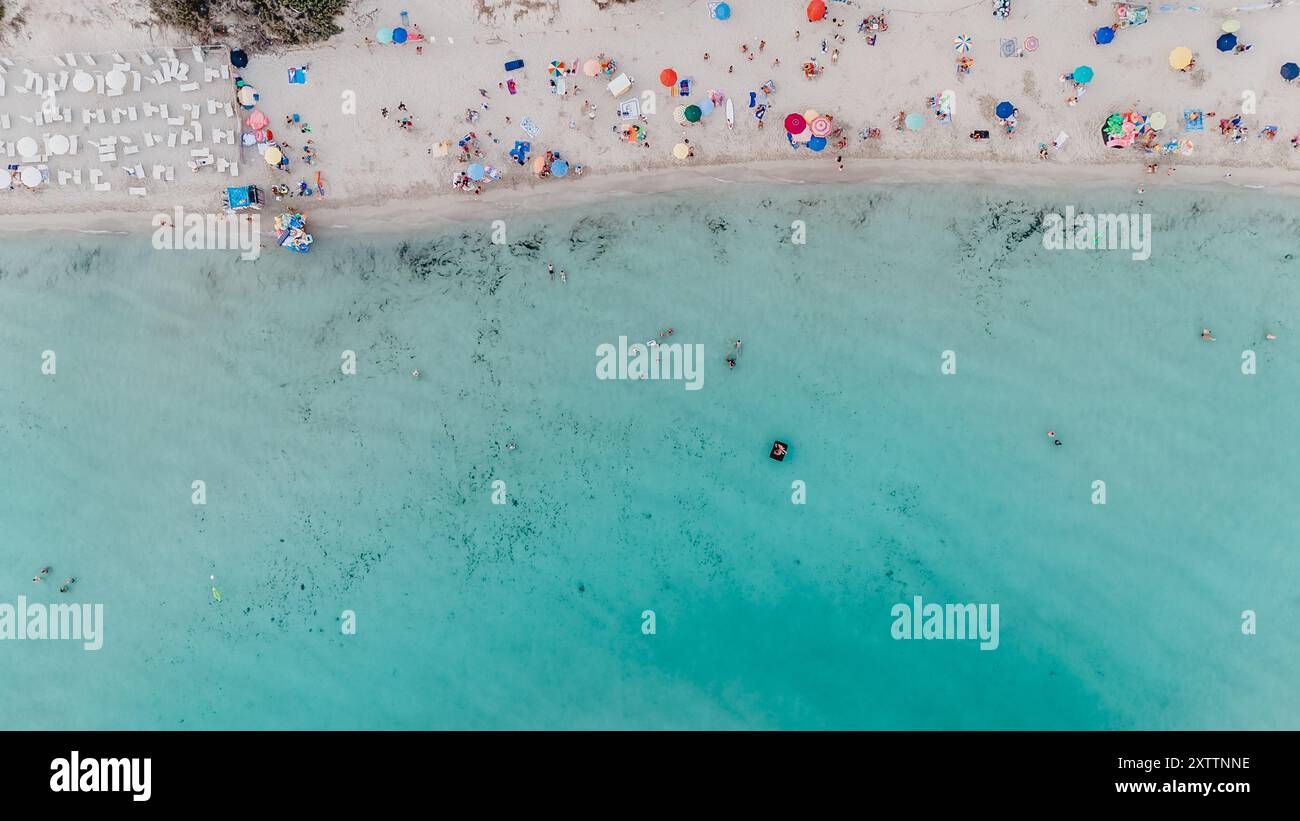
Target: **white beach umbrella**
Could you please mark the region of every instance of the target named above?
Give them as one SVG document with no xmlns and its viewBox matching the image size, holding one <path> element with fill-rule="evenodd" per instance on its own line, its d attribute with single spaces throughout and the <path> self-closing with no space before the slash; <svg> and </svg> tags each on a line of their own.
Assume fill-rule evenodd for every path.
<svg viewBox="0 0 1300 821">
<path fill-rule="evenodd" d="M 66 155 L 70 149 L 70 140 L 65 134 L 55 134 L 50 136 L 47 142 L 47 149 L 50 154 L 59 155 Z"/>
<path fill-rule="evenodd" d="M 19 139 L 16 145 L 16 149 L 21 157 L 26 158 L 31 158 L 37 156 L 39 149 L 37 142 L 33 137 L 24 137 Z"/>
<path fill-rule="evenodd" d="M 115 69 L 109 72 L 105 75 L 105 84 L 110 90 L 120 91 L 125 88 L 127 78 L 124 72 Z"/>
<path fill-rule="evenodd" d="M 95 85 L 94 77 L 85 71 L 77 71 L 72 79 L 73 88 L 77 91 L 83 93 L 91 91 Z"/>
<path fill-rule="evenodd" d="M 35 188 L 41 184 L 43 180 L 40 170 L 33 166 L 24 166 L 20 173 L 20 178 L 23 184 L 31 188 Z"/>
</svg>

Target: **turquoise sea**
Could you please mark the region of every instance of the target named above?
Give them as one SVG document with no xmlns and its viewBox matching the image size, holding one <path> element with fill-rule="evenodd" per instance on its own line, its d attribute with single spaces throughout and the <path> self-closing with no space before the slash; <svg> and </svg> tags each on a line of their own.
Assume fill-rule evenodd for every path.
<svg viewBox="0 0 1300 821">
<path fill-rule="evenodd" d="M 506 220 L 508 245 L 492 245 L 490 224 L 363 238 L 317 225 L 313 254 L 153 251 L 147 237 L 6 235 L 0 263 L 0 600 L 102 602 L 105 647 L 91 653 L 72 641 L 0 641 L 2 728 L 1298 728 L 1298 537 L 1300 362 L 1300 210 L 1262 194 L 1108 192 L 937 187 L 731 187 L 708 195 L 661 196 Z M 690 392 L 679 382 L 597 380 L 597 345 L 652 338 L 671 325 L 675 341 L 705 345 L 704 388 Z M 1091 212 L 1150 212 L 1154 230 L 1151 260 L 1134 262 L 1127 251 L 1046 251 L 1039 221 L 1068 207 Z M 929 603 L 998 603 L 1001 645 L 891 639 L 892 606 L 920 595 Z M 773 439 L 791 444 L 784 463 L 767 458 Z M 723 360 L 735 337 L 744 343 L 734 371 Z M 791 243 L 792 221 L 806 221 L 807 244 Z M 357 374 L 341 373 L 343 351 L 356 351 Z M 192 504 L 192 481 L 206 482 L 206 505 Z M 343 610 L 356 613 L 356 635 L 340 631 Z M 547 277 L 546 260 L 566 270 L 567 285 Z M 1106 482 L 1106 505 L 1092 504 L 1094 480 Z M 1244 610 L 1256 613 L 1257 634 L 1242 634 Z M 956 374 L 941 373 L 943 351 L 956 353 Z M 806 505 L 791 503 L 794 481 L 806 483 Z M 656 633 L 642 634 L 642 611 L 654 610 Z M 56 375 L 41 372 L 45 350 L 56 352 Z M 1242 374 L 1245 350 L 1256 351 L 1256 374 Z M 78 578 L 69 597 L 55 589 L 65 575 Z M 30 581 L 47 564 L 53 584 Z M 492 504 L 498 479 L 508 503 Z"/>
</svg>

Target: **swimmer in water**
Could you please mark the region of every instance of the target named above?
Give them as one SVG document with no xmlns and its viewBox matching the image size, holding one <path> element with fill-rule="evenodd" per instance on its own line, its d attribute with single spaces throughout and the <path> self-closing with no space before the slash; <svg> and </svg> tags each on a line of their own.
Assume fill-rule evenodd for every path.
<svg viewBox="0 0 1300 821">
<path fill-rule="evenodd" d="M 412 378 L 416 379 L 420 379 L 420 371 L 418 368 L 413 370 L 411 374 Z"/>
<path fill-rule="evenodd" d="M 1060 447 L 1063 443 L 1058 437 L 1057 439 L 1054 431 L 1048 431 L 1047 434 L 1048 437 L 1053 439 L 1055 445 Z"/>
<path fill-rule="evenodd" d="M 1215 341 L 1215 339 L 1212 335 L 1210 329 L 1204 327 L 1201 333 L 1201 338 L 1205 341 Z"/>
<path fill-rule="evenodd" d="M 509 442 L 506 446 L 507 451 L 514 451 L 517 447 L 514 442 Z"/>
<path fill-rule="evenodd" d="M 553 264 L 550 262 L 547 263 L 548 273 L 553 281 L 554 278 L 555 270 Z"/>
<path fill-rule="evenodd" d="M 567 282 L 565 272 L 562 268 L 559 272 L 559 277 L 562 284 Z"/>
<path fill-rule="evenodd" d="M 1264 338 L 1269 341 L 1276 341 L 1277 336 L 1271 333 L 1267 333 Z"/>
<path fill-rule="evenodd" d="M 40 583 L 43 577 L 48 575 L 51 569 L 50 567 L 44 567 L 39 571 L 39 575 L 32 578 L 34 583 Z"/>
<path fill-rule="evenodd" d="M 734 340 L 734 347 L 736 351 L 740 351 L 743 342 L 739 339 Z"/>
<path fill-rule="evenodd" d="M 734 369 L 736 365 L 736 360 L 734 355 L 729 355 L 725 358 L 730 369 Z"/>
</svg>

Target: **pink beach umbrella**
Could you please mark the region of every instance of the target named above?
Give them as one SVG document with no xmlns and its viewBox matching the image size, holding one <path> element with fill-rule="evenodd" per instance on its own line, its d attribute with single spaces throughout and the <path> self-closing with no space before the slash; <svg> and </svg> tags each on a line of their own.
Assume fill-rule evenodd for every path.
<svg viewBox="0 0 1300 821">
<path fill-rule="evenodd" d="M 252 129 L 256 131 L 265 128 L 269 122 L 265 114 L 259 110 L 254 110 L 249 116 L 246 121 L 247 125 Z"/>
<path fill-rule="evenodd" d="M 818 137 L 827 137 L 832 132 L 833 127 L 830 119 L 824 116 L 820 116 L 815 118 L 809 123 L 809 127 L 813 136 Z"/>
<path fill-rule="evenodd" d="M 584 64 L 583 71 L 586 76 L 591 77 L 595 77 L 599 74 L 601 69 L 599 61 L 593 59 L 589 59 Z"/>
</svg>

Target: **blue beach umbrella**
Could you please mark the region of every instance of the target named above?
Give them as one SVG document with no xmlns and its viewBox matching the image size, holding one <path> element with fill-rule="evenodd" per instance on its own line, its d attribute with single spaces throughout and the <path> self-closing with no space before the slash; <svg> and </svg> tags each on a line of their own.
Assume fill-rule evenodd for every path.
<svg viewBox="0 0 1300 821">
<path fill-rule="evenodd" d="M 715 105 L 710 99 L 706 98 L 698 103 L 702 116 L 707 116 L 714 111 Z"/>
<path fill-rule="evenodd" d="M 569 168 L 568 163 L 563 160 L 555 160 L 551 166 L 551 172 L 554 177 L 563 177 L 567 175 Z"/>
<path fill-rule="evenodd" d="M 1011 102 L 1007 101 L 1002 101 L 997 105 L 995 113 L 998 118 L 1003 119 L 1009 118 L 1014 114 L 1015 108 Z"/>
<path fill-rule="evenodd" d="M 1233 50 L 1237 44 L 1237 38 L 1235 34 L 1231 33 L 1224 33 L 1217 38 L 1216 45 L 1217 49 L 1221 52 L 1228 52 Z"/>
<path fill-rule="evenodd" d="M 906 115 L 905 122 L 906 128 L 913 131 L 919 131 L 923 127 L 924 121 L 924 117 L 919 113 L 913 112 Z"/>
<path fill-rule="evenodd" d="M 728 20 L 732 11 L 727 3 L 723 2 L 718 4 L 714 10 L 714 15 L 717 20 Z"/>
<path fill-rule="evenodd" d="M 376 34 L 376 42 L 380 44 L 387 44 L 392 42 L 393 38 L 393 30 L 389 28 L 380 28 Z"/>
<path fill-rule="evenodd" d="M 827 142 L 826 138 L 822 137 L 812 137 L 807 144 L 809 149 L 813 150 L 815 152 L 819 152 L 825 149 Z"/>
<path fill-rule="evenodd" d="M 483 164 L 475 163 L 467 167 L 466 173 L 471 180 L 478 181 L 484 179 L 485 171 Z"/>
<path fill-rule="evenodd" d="M 399 27 L 394 29 L 393 28 L 392 37 L 393 42 L 397 44 L 404 44 L 408 39 L 408 31 L 404 28 Z"/>
<path fill-rule="evenodd" d="M 1109 27 L 1101 27 L 1096 30 L 1094 34 L 1094 39 L 1096 43 L 1101 45 L 1108 44 L 1114 40 L 1114 31 Z"/>
<path fill-rule="evenodd" d="M 1281 76 L 1286 80 L 1290 81 L 1296 79 L 1297 76 L 1300 76 L 1300 65 L 1298 65 L 1294 62 L 1288 62 L 1281 67 Z"/>
<path fill-rule="evenodd" d="M 1091 66 L 1083 65 L 1076 68 L 1073 73 L 1073 78 L 1076 83 L 1085 84 L 1090 83 L 1094 76 L 1094 71 Z"/>
</svg>

